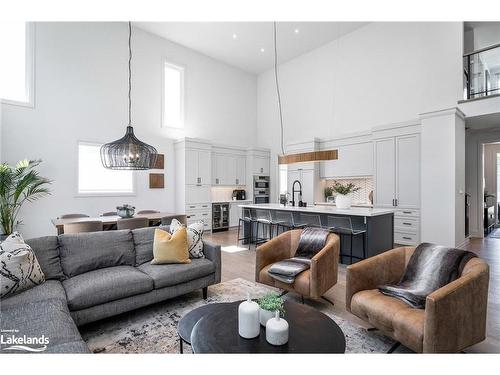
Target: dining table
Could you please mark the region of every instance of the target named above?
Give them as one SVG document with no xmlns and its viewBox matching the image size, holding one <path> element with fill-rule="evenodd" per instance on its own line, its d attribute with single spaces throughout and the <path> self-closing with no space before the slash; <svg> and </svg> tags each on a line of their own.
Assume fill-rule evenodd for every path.
<svg viewBox="0 0 500 375">
<path fill-rule="evenodd" d="M 56 218 L 51 220 L 57 231 L 58 236 L 59 235 L 64 233 L 64 225 L 89 221 L 102 221 L 103 225 L 103 230 L 111 230 L 116 229 L 117 221 L 123 219 L 117 215 L 111 216 L 88 217 L 68 218 Z M 178 219 L 181 223 L 186 224 L 186 215 L 166 212 L 159 212 L 157 213 L 134 214 L 134 218 L 149 218 L 149 226 L 155 226 L 160 224 L 163 219 Z"/>
</svg>

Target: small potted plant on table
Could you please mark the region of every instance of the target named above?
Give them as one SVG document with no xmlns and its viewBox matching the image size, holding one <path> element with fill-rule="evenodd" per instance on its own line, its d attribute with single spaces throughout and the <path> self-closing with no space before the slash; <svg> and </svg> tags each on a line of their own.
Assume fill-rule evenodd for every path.
<svg viewBox="0 0 500 375">
<path fill-rule="evenodd" d="M 262 297 L 257 302 L 260 308 L 259 312 L 259 316 L 260 324 L 265 327 L 268 320 L 274 317 L 276 311 L 280 311 L 280 314 L 284 312 L 284 307 L 283 309 L 284 302 L 283 298 L 281 298 L 278 294 L 274 292 L 270 292 Z"/>
</svg>

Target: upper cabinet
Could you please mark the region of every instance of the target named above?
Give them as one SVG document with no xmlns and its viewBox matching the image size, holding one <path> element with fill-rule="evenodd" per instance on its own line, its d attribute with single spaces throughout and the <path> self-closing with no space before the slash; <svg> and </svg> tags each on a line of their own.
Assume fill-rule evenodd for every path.
<svg viewBox="0 0 500 375">
<path fill-rule="evenodd" d="M 375 185 L 374 204 L 378 207 L 395 207 L 413 209 L 420 208 L 420 134 L 408 134 L 378 139 L 374 140 L 375 172 Z"/>
<path fill-rule="evenodd" d="M 253 175 L 263 175 L 268 176 L 270 173 L 270 157 L 254 156 L 253 159 Z"/>
<path fill-rule="evenodd" d="M 371 176 L 373 173 L 373 142 L 364 142 L 361 143 L 341 145 L 333 148 L 338 150 L 338 159 L 328 161 L 320 162 L 320 178 L 329 178 L 352 177 Z"/>
<path fill-rule="evenodd" d="M 230 153 L 215 151 L 212 156 L 212 185 L 219 186 L 231 186 L 246 185 L 246 155 L 241 153 Z"/>
<path fill-rule="evenodd" d="M 187 185 L 210 185 L 211 175 L 211 152 L 207 150 L 193 149 L 185 149 L 185 181 Z"/>
</svg>

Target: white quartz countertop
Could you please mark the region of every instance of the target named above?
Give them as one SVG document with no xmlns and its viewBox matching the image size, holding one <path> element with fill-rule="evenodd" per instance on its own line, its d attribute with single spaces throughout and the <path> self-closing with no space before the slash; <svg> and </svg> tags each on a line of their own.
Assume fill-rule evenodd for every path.
<svg viewBox="0 0 500 375">
<path fill-rule="evenodd" d="M 290 205 L 285 206 L 275 203 L 269 203 L 267 204 L 242 204 L 238 206 L 244 208 L 263 209 L 276 210 L 298 212 L 302 212 L 324 214 L 332 214 L 354 216 L 362 216 L 369 217 L 389 214 L 394 213 L 394 210 L 390 209 L 359 207 L 352 207 L 349 209 L 339 209 L 334 206 L 321 206 L 293 207 Z"/>
<path fill-rule="evenodd" d="M 353 202 L 352 205 L 352 207 L 358 207 L 373 208 L 373 205 L 369 203 Z M 331 202 L 315 202 L 314 205 L 321 206 L 336 206 L 336 204 Z"/>
<path fill-rule="evenodd" d="M 243 203 L 252 202 L 252 200 L 248 199 L 250 200 L 228 200 L 216 201 L 212 201 L 212 203 L 219 204 L 226 204 L 226 203 L 230 204 L 234 204 Z"/>
</svg>

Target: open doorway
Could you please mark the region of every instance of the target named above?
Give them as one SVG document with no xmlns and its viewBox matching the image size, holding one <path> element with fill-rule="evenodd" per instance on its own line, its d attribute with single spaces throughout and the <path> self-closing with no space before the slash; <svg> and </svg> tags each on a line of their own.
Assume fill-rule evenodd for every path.
<svg viewBox="0 0 500 375">
<path fill-rule="evenodd" d="M 496 142 L 494 143 L 483 143 L 483 222 L 484 236 L 492 238 L 500 238 L 500 230 L 497 229 L 500 222 L 499 218 L 500 212 L 499 208 L 500 200 L 500 142 Z"/>
</svg>

